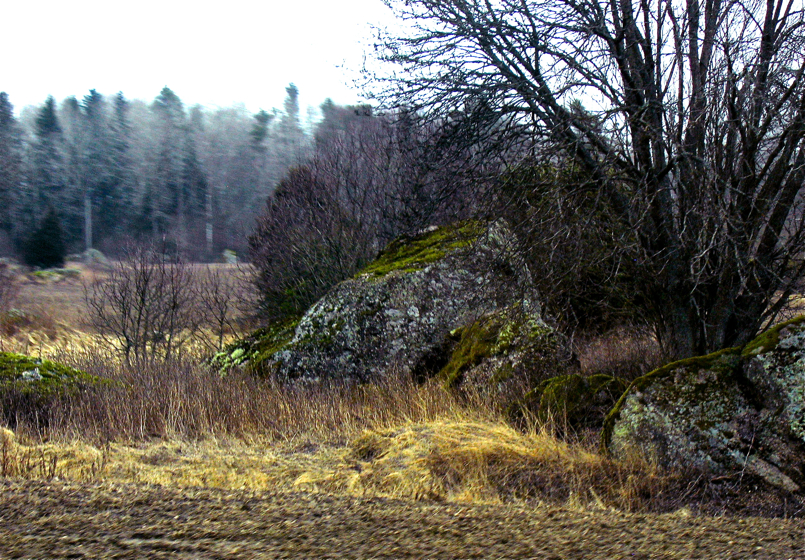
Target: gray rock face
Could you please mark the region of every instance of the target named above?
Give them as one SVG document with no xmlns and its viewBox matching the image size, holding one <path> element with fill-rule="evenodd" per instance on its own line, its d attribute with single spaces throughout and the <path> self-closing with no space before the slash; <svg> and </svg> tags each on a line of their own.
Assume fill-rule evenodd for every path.
<svg viewBox="0 0 805 560">
<path fill-rule="evenodd" d="M 516 261 L 513 235 L 503 223 L 497 222 L 486 227 L 475 223 L 432 229 L 414 238 L 394 242 L 368 267 L 356 277 L 338 284 L 302 317 L 290 342 L 272 356 L 274 374 L 281 379 L 309 379 L 338 378 L 365 381 L 375 379 L 392 370 L 410 374 L 429 366 L 428 361 L 438 354 L 450 332 L 530 296 L 536 302 L 526 268 Z"/>
<path fill-rule="evenodd" d="M 605 425 L 602 444 L 617 457 L 641 454 L 663 466 L 677 468 L 690 468 L 716 476 L 744 472 L 761 477 L 771 484 L 790 491 L 800 491 L 805 485 L 805 316 L 771 329 L 743 348 L 728 349 L 712 355 L 672 363 L 635 381 L 629 388 L 608 417 Z"/>
</svg>

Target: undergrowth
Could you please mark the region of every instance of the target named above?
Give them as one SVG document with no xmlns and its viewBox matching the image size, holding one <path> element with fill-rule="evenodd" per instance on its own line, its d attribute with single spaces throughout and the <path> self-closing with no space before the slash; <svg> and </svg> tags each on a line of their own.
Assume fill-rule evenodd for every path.
<svg viewBox="0 0 805 560">
<path fill-rule="evenodd" d="M 597 453 L 598 432 L 574 432 L 562 418 L 521 417 L 516 425 L 486 396 L 448 390 L 438 379 L 419 384 L 404 376 L 392 375 L 384 382 L 363 385 L 338 383 L 283 386 L 236 369 L 224 378 L 197 358 L 141 367 L 126 366 L 95 351 L 72 350 L 48 356 L 110 382 L 55 400 L 45 423 L 28 421 L 23 410 L 13 432 L 1 429 L 0 476 L 157 484 L 177 487 L 210 486 L 231 489 L 306 491 L 467 503 L 525 502 L 562 504 L 573 507 L 630 511 L 671 511 L 687 506 L 707 513 L 726 513 L 746 495 L 763 510 L 750 510 L 754 514 L 798 515 L 800 506 L 745 490 L 750 478 L 715 482 L 680 472 L 665 472 L 639 457 L 618 461 Z M 652 340 L 644 336 L 619 334 L 587 346 L 587 353 L 580 356 L 584 376 L 607 371 L 629 377 L 645 366 Z M 641 363 L 625 367 L 617 358 L 617 346 L 624 342 Z"/>
<path fill-rule="evenodd" d="M 323 384 L 286 387 L 238 371 L 225 378 L 194 362 L 139 368 L 115 365 L 86 353 L 60 356 L 65 363 L 114 382 L 61 400 L 49 413 L 47 426 L 21 423 L 3 445 L 3 476 L 48 477 L 184 485 L 215 485 L 229 488 L 292 489 L 461 502 L 541 501 L 632 510 L 654 509 L 653 501 L 674 479 L 643 462 L 620 463 L 596 454 L 592 441 L 563 441 L 553 435 L 550 425 L 526 419 L 518 428 L 509 424 L 493 404 L 476 395 L 452 393 L 437 381 L 418 385 L 400 375 L 384 383 L 368 385 Z"/>
</svg>

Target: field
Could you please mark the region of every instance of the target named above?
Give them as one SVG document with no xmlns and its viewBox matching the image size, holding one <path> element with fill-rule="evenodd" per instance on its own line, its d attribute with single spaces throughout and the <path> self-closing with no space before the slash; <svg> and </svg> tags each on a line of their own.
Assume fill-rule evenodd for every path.
<svg viewBox="0 0 805 560">
<path fill-rule="evenodd" d="M 197 357 L 209 354 L 216 336 L 194 343 L 171 365 L 126 366 L 87 321 L 83 285 L 104 272 L 79 267 L 76 274 L 55 278 L 19 277 L 19 293 L 7 308 L 1 348 L 55 359 L 122 383 L 65 401 L 49 413 L 46 425 L 25 417 L 0 434 L 0 558 L 125 557 L 226 558 L 317 557 L 766 558 L 803 557 L 803 503 L 759 488 L 749 476 L 736 480 L 709 481 L 683 473 L 666 473 L 640 460 L 616 462 L 597 454 L 595 432 L 556 436 L 559 426 L 528 419 L 513 427 L 484 399 L 447 393 L 437 384 L 416 385 L 403 378 L 368 387 L 279 387 L 238 372 L 224 378 L 202 366 Z M 638 333 L 623 331 L 588 342 L 581 357 L 584 368 L 602 370 L 623 367 L 624 360 L 636 371 L 649 366 L 652 344 Z M 221 267 L 231 278 L 236 269 Z"/>
</svg>

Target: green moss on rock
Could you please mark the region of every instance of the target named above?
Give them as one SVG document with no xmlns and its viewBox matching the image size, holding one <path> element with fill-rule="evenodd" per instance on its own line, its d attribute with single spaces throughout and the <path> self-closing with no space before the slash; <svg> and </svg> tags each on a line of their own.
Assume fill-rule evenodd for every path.
<svg viewBox="0 0 805 560">
<path fill-rule="evenodd" d="M 358 275 L 369 275 L 377 277 L 382 277 L 394 271 L 411 272 L 425 268 L 428 264 L 441 260 L 451 251 L 471 245 L 480 237 L 485 230 L 482 224 L 472 221 L 448 226 L 443 226 L 416 236 L 412 238 L 401 238 L 394 241 L 385 248 L 372 263 L 362 270 Z"/>
<path fill-rule="evenodd" d="M 624 392 L 627 386 L 626 382 L 614 376 L 599 374 L 587 377 L 575 373 L 555 377 L 545 380 L 526 394 L 525 403 L 538 403 L 537 412 L 542 419 L 555 418 L 563 418 L 573 425 L 586 424 L 598 424 L 606 408 L 600 408 L 611 406 L 614 400 Z"/>
<path fill-rule="evenodd" d="M 210 365 L 223 376 L 233 368 L 245 365 L 249 371 L 261 375 L 268 373 L 271 358 L 278 352 L 284 349 L 291 341 L 300 319 L 296 317 L 288 317 L 257 330 L 244 339 L 235 342 L 225 347 L 222 351 L 215 354 L 210 360 Z"/>
<path fill-rule="evenodd" d="M 499 336 L 503 329 L 504 325 L 502 317 L 496 313 L 482 318 L 468 326 L 457 329 L 450 334 L 458 341 L 447 364 L 440 370 L 439 375 L 448 387 L 455 387 L 461 382 L 463 374 L 468 370 L 494 354 L 505 350 L 505 345 L 500 345 Z"/>
<path fill-rule="evenodd" d="M 101 380 L 84 372 L 59 363 L 7 352 L 0 352 L 0 388 L 5 389 L 12 387 L 25 392 L 36 392 L 42 394 L 62 393 L 72 387 L 96 384 Z"/>
<path fill-rule="evenodd" d="M 748 357 L 760 355 L 766 353 L 775 349 L 779 342 L 781 332 L 785 329 L 802 325 L 805 321 L 805 314 L 779 324 L 765 331 L 743 347 L 742 352 L 742 357 Z"/>
<path fill-rule="evenodd" d="M 14 424 L 20 419 L 29 419 L 41 424 L 47 422 L 49 407 L 61 398 L 74 396 L 86 389 L 108 383 L 107 381 L 62 364 L 14 353 L 0 352 L 0 411 L 7 422 Z"/>
</svg>

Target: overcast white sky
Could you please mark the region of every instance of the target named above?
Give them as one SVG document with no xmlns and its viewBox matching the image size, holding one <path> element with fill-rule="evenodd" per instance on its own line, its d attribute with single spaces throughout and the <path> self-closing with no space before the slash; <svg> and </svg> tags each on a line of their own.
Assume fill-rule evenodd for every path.
<svg viewBox="0 0 805 560">
<path fill-rule="evenodd" d="M 282 106 L 286 87 L 291 81 L 299 87 L 301 107 L 318 106 L 327 96 L 342 104 L 359 102 L 361 94 L 350 85 L 362 65 L 364 51 L 371 45 L 371 24 L 386 26 L 393 22 L 388 10 L 380 0 L 223 0 L 142 0 L 127 2 L 116 0 L 7 0 L 2 7 L 0 90 L 8 93 L 17 113 L 26 105 L 40 105 L 49 94 L 60 100 L 73 94 L 80 99 L 93 88 L 106 95 L 121 91 L 130 99 L 152 100 L 166 84 L 176 92 L 186 105 L 228 106 L 242 101 L 250 111 Z"/>
</svg>

